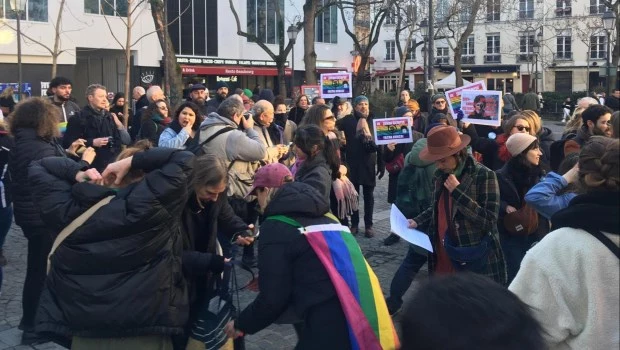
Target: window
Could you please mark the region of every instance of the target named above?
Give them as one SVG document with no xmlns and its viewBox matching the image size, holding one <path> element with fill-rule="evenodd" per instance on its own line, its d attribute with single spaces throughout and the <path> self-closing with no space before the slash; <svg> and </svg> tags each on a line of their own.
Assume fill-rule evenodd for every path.
<svg viewBox="0 0 620 350">
<path fill-rule="evenodd" d="M 590 48 L 590 59 L 606 59 L 607 48 L 606 41 L 606 36 L 602 35 L 596 35 L 591 37 Z"/>
<path fill-rule="evenodd" d="M 329 43 L 336 44 L 338 41 L 338 8 L 335 6 L 330 6 L 329 8 L 324 10 L 316 17 L 315 30 L 315 42 Z M 320 0 L 318 5 L 322 6 L 329 5 L 330 0 Z"/>
<path fill-rule="evenodd" d="M 572 71 L 555 71 L 555 92 L 564 93 L 572 93 Z"/>
<path fill-rule="evenodd" d="M 445 21 L 449 13 L 449 9 L 450 3 L 449 5 L 449 0 L 437 0 L 436 17 L 436 23 L 439 24 L 444 21 Z"/>
<path fill-rule="evenodd" d="M 189 0 L 183 0 L 179 1 L 166 1 L 167 10 L 169 18 L 179 18 L 181 19 L 170 23 L 168 29 L 172 44 L 177 54 L 191 56 L 218 56 L 218 21 L 217 14 L 218 0 L 195 1 Z"/>
<path fill-rule="evenodd" d="M 416 58 L 416 43 L 415 39 L 413 39 L 409 41 L 409 45 L 407 51 L 407 60 L 415 60 Z"/>
<path fill-rule="evenodd" d="M 392 25 L 396 24 L 396 16 L 395 11 L 393 8 L 388 11 L 387 12 L 385 17 L 384 24 L 388 25 Z"/>
<path fill-rule="evenodd" d="M 607 11 L 606 5 L 604 4 L 604 0 L 590 0 L 590 14 L 602 14 Z"/>
<path fill-rule="evenodd" d="M 446 47 L 438 47 L 437 49 L 436 64 L 449 64 L 449 49 Z"/>
<path fill-rule="evenodd" d="M 84 0 L 84 12 L 86 13 L 102 15 L 126 17 L 128 10 L 127 8 L 128 2 L 127 0 Z"/>
<path fill-rule="evenodd" d="M 395 59 L 395 53 L 396 47 L 395 42 L 394 40 L 390 40 L 385 42 L 386 44 L 385 59 L 383 60 L 388 61 L 394 61 Z"/>
<path fill-rule="evenodd" d="M 470 20 L 471 16 L 471 12 L 467 7 L 466 9 L 466 5 L 461 5 L 461 7 L 459 13 L 459 20 L 462 22 L 468 23 Z"/>
<path fill-rule="evenodd" d="M 475 44 L 475 40 L 474 36 L 469 36 L 465 42 L 464 43 L 462 49 L 462 63 L 465 64 L 474 64 L 475 62 L 475 50 L 474 52 Z"/>
<path fill-rule="evenodd" d="M 501 4 L 500 1 L 502 0 L 487 0 L 487 18 L 486 16 L 487 21 L 499 21 L 500 19 Z"/>
<path fill-rule="evenodd" d="M 556 7 L 555 14 L 556 12 L 556 17 L 564 17 L 571 16 L 572 12 L 571 4 L 571 0 L 557 0 L 556 3 Z"/>
<path fill-rule="evenodd" d="M 48 0 L 28 0 L 26 3 L 26 12 L 20 12 L 20 20 L 34 21 L 41 22 L 48 22 Z M 17 18 L 16 14 L 11 7 L 9 1 L 4 0 L 0 0 L 0 18 L 11 19 L 15 19 Z"/>
<path fill-rule="evenodd" d="M 534 33 L 532 32 L 519 33 L 519 51 L 520 53 L 518 57 L 517 61 L 524 62 L 531 61 L 533 54 Z"/>
<path fill-rule="evenodd" d="M 378 79 L 379 85 L 379 89 L 385 92 L 392 92 L 397 91 L 399 80 L 398 76 L 383 76 L 385 77 L 381 77 Z"/>
<path fill-rule="evenodd" d="M 247 0 L 247 32 L 256 36 L 259 41 L 268 44 L 275 44 L 279 41 L 279 36 L 284 34 L 284 0 Z M 253 42 L 253 39 L 248 38 L 248 42 Z"/>
<path fill-rule="evenodd" d="M 534 17 L 534 0 L 519 0 L 519 18 L 524 19 L 530 19 Z"/>
<path fill-rule="evenodd" d="M 572 59 L 571 32 L 568 30 L 563 32 L 558 33 L 556 41 L 557 42 L 556 49 L 555 60 L 568 60 Z"/>
<path fill-rule="evenodd" d="M 500 46 L 500 34 L 487 34 L 487 46 L 485 58 L 485 63 L 501 63 Z"/>
</svg>

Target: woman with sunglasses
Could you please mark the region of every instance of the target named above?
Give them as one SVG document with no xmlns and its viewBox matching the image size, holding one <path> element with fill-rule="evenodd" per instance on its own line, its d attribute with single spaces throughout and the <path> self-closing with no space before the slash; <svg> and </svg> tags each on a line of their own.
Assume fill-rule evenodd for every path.
<svg viewBox="0 0 620 350">
<path fill-rule="evenodd" d="M 436 94 L 431 97 L 432 107 L 429 117 L 429 124 L 436 123 L 438 114 L 444 114 L 449 126 L 457 127 L 457 123 L 452 117 L 450 113 L 446 98 L 444 94 Z"/>
</svg>

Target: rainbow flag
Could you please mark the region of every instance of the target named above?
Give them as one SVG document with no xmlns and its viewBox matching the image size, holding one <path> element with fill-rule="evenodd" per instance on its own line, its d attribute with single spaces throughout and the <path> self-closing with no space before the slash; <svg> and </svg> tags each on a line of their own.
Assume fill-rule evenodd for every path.
<svg viewBox="0 0 620 350">
<path fill-rule="evenodd" d="M 379 282 L 374 272 L 365 259 L 359 246 L 347 227 L 339 224 L 314 225 L 305 227 L 289 217 L 279 215 L 267 218 L 287 223 L 298 228 L 306 236 L 309 243 L 326 269 L 335 288 L 348 323 L 352 348 L 362 350 L 373 350 L 377 349 L 390 350 L 400 348 L 400 343 L 381 290 Z"/>
<path fill-rule="evenodd" d="M 61 122 L 57 124 L 59 125 L 58 126 L 61 136 L 65 134 L 67 127 L 67 122 Z"/>
</svg>

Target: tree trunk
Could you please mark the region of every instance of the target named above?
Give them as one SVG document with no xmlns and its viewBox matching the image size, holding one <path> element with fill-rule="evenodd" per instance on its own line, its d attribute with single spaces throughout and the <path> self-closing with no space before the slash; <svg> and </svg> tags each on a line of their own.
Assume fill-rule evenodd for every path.
<svg viewBox="0 0 620 350">
<path fill-rule="evenodd" d="M 52 65 L 51 78 L 53 79 L 57 74 L 57 59 L 60 53 L 59 53 L 61 26 L 62 19 L 62 15 L 66 0 L 61 0 L 59 7 L 59 11 L 56 22 L 55 27 L 54 47 L 52 57 Z"/>
<path fill-rule="evenodd" d="M 315 23 L 316 25 L 315 17 L 318 5 L 318 0 L 306 0 L 303 7 L 304 13 L 304 52 L 305 76 L 306 84 L 311 85 L 317 85 L 317 80 L 316 63 L 317 55 L 315 51 Z"/>
<path fill-rule="evenodd" d="M 131 34 L 133 23 L 131 14 L 132 12 L 133 0 L 127 0 L 128 4 L 127 26 L 125 52 L 125 76 L 124 91 L 128 97 L 130 93 L 131 63 Z M 124 116 L 128 116 L 129 103 L 125 103 L 123 111 Z M 128 117 L 124 117 L 123 120 L 124 127 L 127 129 L 128 123 Z"/>
<path fill-rule="evenodd" d="M 454 49 L 454 61 L 455 81 L 456 87 L 460 87 L 463 86 L 463 83 L 461 67 L 461 57 L 462 47 L 463 46 L 458 43 Z"/>
<path fill-rule="evenodd" d="M 183 90 L 182 74 L 180 66 L 176 63 L 176 54 L 172 42 L 169 35 L 168 28 L 164 23 L 164 2 L 161 0 L 151 0 L 151 11 L 160 44 L 165 53 L 165 61 L 163 62 L 164 74 L 169 80 L 164 83 L 168 85 L 170 92 L 170 102 L 172 106 L 179 104 L 181 102 Z"/>
<path fill-rule="evenodd" d="M 366 83 L 366 78 L 365 78 L 367 70 L 367 66 L 369 59 L 368 52 L 363 52 L 361 55 L 360 65 L 358 70 L 353 89 L 353 97 L 358 96 L 364 94 L 370 93 L 364 90 Z"/>
<path fill-rule="evenodd" d="M 276 60 L 277 71 L 278 73 L 278 85 L 279 89 L 278 94 L 286 96 L 287 86 L 286 88 L 285 73 L 285 59 L 280 58 Z"/>
</svg>

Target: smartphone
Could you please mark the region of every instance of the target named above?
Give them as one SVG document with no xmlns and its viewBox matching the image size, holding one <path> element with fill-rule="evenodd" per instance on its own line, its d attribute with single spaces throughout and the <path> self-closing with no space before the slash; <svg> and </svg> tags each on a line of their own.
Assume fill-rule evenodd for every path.
<svg viewBox="0 0 620 350">
<path fill-rule="evenodd" d="M 86 149 L 86 147 L 84 146 L 80 146 L 76 151 L 77 154 L 83 154 Z"/>
</svg>

